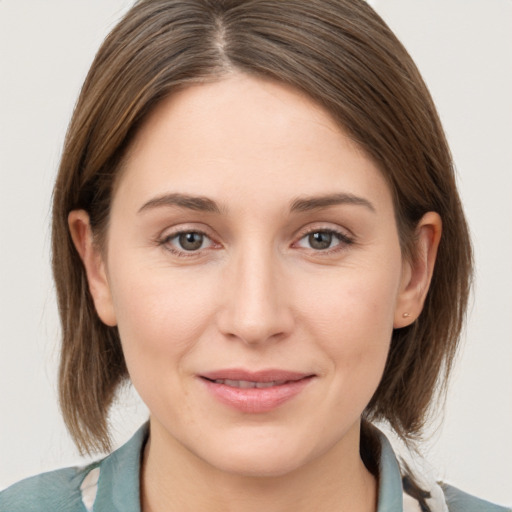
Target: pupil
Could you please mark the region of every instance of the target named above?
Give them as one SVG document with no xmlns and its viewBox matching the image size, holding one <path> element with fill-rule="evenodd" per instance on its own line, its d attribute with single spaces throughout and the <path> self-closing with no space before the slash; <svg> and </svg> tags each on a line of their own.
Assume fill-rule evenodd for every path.
<svg viewBox="0 0 512 512">
<path fill-rule="evenodd" d="M 182 248 L 188 251 L 198 250 L 202 246 L 203 240 L 203 235 L 199 233 L 190 232 L 188 233 L 183 233 L 179 235 L 179 242 Z"/>
<path fill-rule="evenodd" d="M 331 244 L 332 240 L 332 233 L 324 232 L 316 232 L 309 235 L 309 242 L 311 247 L 315 249 L 319 249 L 320 250 L 329 248 Z"/>
</svg>

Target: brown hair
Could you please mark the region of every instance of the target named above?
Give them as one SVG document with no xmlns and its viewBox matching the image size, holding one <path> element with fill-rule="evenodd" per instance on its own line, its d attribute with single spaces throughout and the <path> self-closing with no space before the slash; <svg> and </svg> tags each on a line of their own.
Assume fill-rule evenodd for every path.
<svg viewBox="0 0 512 512">
<path fill-rule="evenodd" d="M 70 237 L 66 219 L 71 210 L 84 209 L 89 213 L 93 231 L 100 241 L 107 228 L 114 183 L 124 155 L 140 124 L 160 100 L 187 84 L 216 79 L 235 71 L 282 82 L 297 88 L 324 107 L 379 166 L 393 193 L 397 223 L 404 255 L 411 258 L 415 226 L 424 213 L 436 210 L 443 220 L 443 233 L 430 290 L 422 313 L 414 324 L 394 331 L 384 376 L 364 414 L 368 420 L 386 419 L 401 437 L 408 441 L 421 433 L 430 405 L 448 377 L 464 318 L 470 284 L 472 257 L 467 228 L 457 191 L 450 153 L 433 102 L 410 56 L 379 16 L 363 0 L 144 0 L 138 1 L 106 39 L 95 58 L 82 89 L 68 131 L 54 192 L 53 215 L 53 266 L 62 325 L 62 345 L 59 386 L 62 411 L 69 430 L 82 453 L 110 449 L 107 414 L 119 384 L 128 377 L 117 329 L 103 325 L 95 311 L 82 264 Z"/>
</svg>

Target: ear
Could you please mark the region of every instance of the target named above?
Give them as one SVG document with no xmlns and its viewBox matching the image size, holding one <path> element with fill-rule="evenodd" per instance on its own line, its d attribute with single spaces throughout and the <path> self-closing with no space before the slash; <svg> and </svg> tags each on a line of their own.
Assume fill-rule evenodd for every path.
<svg viewBox="0 0 512 512">
<path fill-rule="evenodd" d="M 415 321 L 421 313 L 430 284 L 433 272 L 442 231 L 442 220 L 437 212 L 428 212 L 422 217 L 417 226 L 415 236 L 415 240 L 412 257 L 412 261 L 404 261 L 400 289 L 396 304 L 394 320 L 394 328 L 400 328 L 409 325 Z"/>
<path fill-rule="evenodd" d="M 92 296 L 96 310 L 100 318 L 106 325 L 111 326 L 117 325 L 109 282 L 108 281 L 104 259 L 100 250 L 94 242 L 88 213 L 83 210 L 72 210 L 68 216 L 68 224 L 71 236 L 76 249 L 79 254 L 85 268 L 90 292 Z"/>
</svg>

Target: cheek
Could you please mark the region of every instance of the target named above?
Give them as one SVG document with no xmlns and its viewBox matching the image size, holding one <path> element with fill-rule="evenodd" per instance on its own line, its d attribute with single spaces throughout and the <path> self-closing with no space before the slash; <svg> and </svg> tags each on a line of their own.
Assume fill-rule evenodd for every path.
<svg viewBox="0 0 512 512">
<path fill-rule="evenodd" d="M 213 313 L 213 284 L 197 278 L 174 272 L 168 268 L 151 269 L 145 270 L 141 265 L 133 267 L 125 262 L 123 266 L 117 268 L 111 279 L 112 294 L 124 353 L 132 380 L 137 380 L 136 373 L 147 373 L 148 368 L 161 368 L 165 372 L 180 370 L 185 358 L 194 348 L 210 324 Z M 138 268 L 138 272 L 133 272 L 130 268 Z"/>
<path fill-rule="evenodd" d="M 319 347 L 328 357 L 331 373 L 341 387 L 353 390 L 355 394 L 361 393 L 369 400 L 380 380 L 386 361 L 393 329 L 394 309 L 400 273 L 396 270 L 387 272 L 368 269 L 364 272 L 341 272 L 337 279 L 334 278 L 316 282 L 316 286 L 309 286 L 303 295 L 305 299 L 301 308 L 304 321 L 310 335 L 316 339 Z"/>
<path fill-rule="evenodd" d="M 295 292 L 301 303 L 300 307 L 301 315 L 308 318 L 310 323 L 315 326 L 320 332 L 324 331 L 326 335 L 319 338 L 330 339 L 334 336 L 341 340 L 345 337 L 369 342 L 381 338 L 380 333 L 386 335 L 390 333 L 392 329 L 400 273 L 396 270 L 388 272 L 384 271 L 374 271 L 370 269 L 356 270 L 348 270 L 344 269 L 336 275 L 316 276 L 312 282 L 304 282 L 300 289 Z"/>
</svg>

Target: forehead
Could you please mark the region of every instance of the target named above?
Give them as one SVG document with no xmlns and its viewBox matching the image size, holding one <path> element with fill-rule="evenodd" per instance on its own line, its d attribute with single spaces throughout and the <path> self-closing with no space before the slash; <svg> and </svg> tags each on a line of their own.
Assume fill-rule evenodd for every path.
<svg viewBox="0 0 512 512">
<path fill-rule="evenodd" d="M 190 86 L 177 92 L 158 105 L 139 130 L 128 154 L 118 190 L 142 197 L 168 192 L 189 193 L 220 197 L 229 193 L 240 196 L 265 197 L 267 202 L 280 197 L 289 200 L 292 195 L 310 195 L 331 193 L 337 191 L 390 196 L 384 179 L 374 163 L 343 131 L 330 115 L 305 95 L 290 87 L 281 84 L 240 75 L 235 75 L 216 82 Z"/>
</svg>

